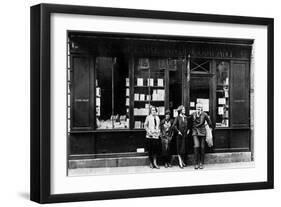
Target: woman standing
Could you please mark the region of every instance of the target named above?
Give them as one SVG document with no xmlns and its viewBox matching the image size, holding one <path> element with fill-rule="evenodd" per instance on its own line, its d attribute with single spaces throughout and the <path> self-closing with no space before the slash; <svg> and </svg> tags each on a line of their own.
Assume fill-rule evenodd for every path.
<svg viewBox="0 0 281 207">
<path fill-rule="evenodd" d="M 190 122 L 185 114 L 185 109 L 182 105 L 178 107 L 177 112 L 178 110 L 178 115 L 175 119 L 173 125 L 173 127 L 177 134 L 176 139 L 176 147 L 179 164 L 179 167 L 182 168 L 187 165 L 183 162 L 183 158 L 182 157 L 186 155 L 186 148 L 187 138 L 190 130 Z"/>
<path fill-rule="evenodd" d="M 173 134 L 172 126 L 173 122 L 172 118 L 171 120 L 170 110 L 166 110 L 165 113 L 165 118 L 161 121 L 160 126 L 160 133 L 162 150 L 162 154 L 164 162 L 165 167 L 171 167 L 171 161 L 170 148 L 170 144 Z"/>
<path fill-rule="evenodd" d="M 206 132 L 205 123 L 206 121 L 209 126 L 211 129 L 211 121 L 208 115 L 203 111 L 203 107 L 201 103 L 197 103 L 196 106 L 196 112 L 193 113 L 193 120 L 192 133 L 194 144 L 194 153 L 195 165 L 195 169 L 199 169 L 197 168 L 203 169 L 204 160 L 205 154 L 205 144 Z"/>
<path fill-rule="evenodd" d="M 146 117 L 144 125 L 144 127 L 146 131 L 146 138 L 148 153 L 149 155 L 150 167 L 153 168 L 159 169 L 159 166 L 157 164 L 157 157 L 159 145 L 159 141 L 160 131 L 159 127 L 160 125 L 160 120 L 157 114 L 156 107 L 152 106 L 150 110 L 150 114 Z"/>
</svg>

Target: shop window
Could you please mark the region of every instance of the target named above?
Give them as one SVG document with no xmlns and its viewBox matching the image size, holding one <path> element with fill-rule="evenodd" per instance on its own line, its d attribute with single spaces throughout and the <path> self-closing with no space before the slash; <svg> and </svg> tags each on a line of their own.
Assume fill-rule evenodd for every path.
<svg viewBox="0 0 281 207">
<path fill-rule="evenodd" d="M 216 127 L 228 127 L 229 125 L 229 66 L 229 62 L 225 61 L 221 61 L 217 63 L 216 68 L 216 80 L 217 84 L 216 89 Z"/>
<path fill-rule="evenodd" d="M 124 129 L 129 128 L 129 87 L 128 68 L 128 64 L 124 60 L 120 58 L 102 57 L 96 57 L 96 78 L 95 82 L 96 86 L 96 129 Z"/>
<path fill-rule="evenodd" d="M 133 96 L 134 104 L 133 112 L 134 116 L 134 128 L 144 128 L 144 122 L 146 117 L 149 113 L 151 106 L 156 106 L 158 111 L 158 115 L 159 115 L 161 119 L 164 115 L 165 107 L 165 70 L 167 66 L 166 61 L 157 59 L 140 58 L 136 60 L 137 65 L 134 69 L 134 98 Z"/>
</svg>

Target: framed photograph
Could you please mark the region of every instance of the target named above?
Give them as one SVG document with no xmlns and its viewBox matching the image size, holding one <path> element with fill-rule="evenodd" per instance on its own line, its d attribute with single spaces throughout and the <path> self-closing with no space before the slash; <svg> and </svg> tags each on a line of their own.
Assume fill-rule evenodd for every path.
<svg viewBox="0 0 281 207">
<path fill-rule="evenodd" d="M 273 80 L 273 19 L 269 18 L 217 15 L 173 12 L 47 4 L 31 6 L 31 200 L 43 203 L 95 200 L 217 192 L 273 188 L 273 97 L 274 93 Z"/>
</svg>

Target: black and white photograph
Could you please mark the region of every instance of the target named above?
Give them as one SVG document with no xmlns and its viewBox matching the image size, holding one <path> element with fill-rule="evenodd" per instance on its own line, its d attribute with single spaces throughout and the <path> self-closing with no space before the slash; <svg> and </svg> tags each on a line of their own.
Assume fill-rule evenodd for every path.
<svg viewBox="0 0 281 207">
<path fill-rule="evenodd" d="M 111 33 L 83 31 L 67 31 L 67 147 L 68 176 L 77 176 L 128 173 L 155 173 L 173 171 L 183 171 L 216 170 L 232 168 L 250 168 L 255 166 L 254 129 L 254 100 L 255 92 L 254 88 L 253 47 L 254 39 L 248 39 L 189 37 Z"/>
<path fill-rule="evenodd" d="M 190 194 L 235 191 L 273 188 L 273 18 L 202 14 L 162 11 L 46 4 L 40 4 L 31 8 L 32 41 L 31 50 L 32 63 L 31 70 L 31 133 L 31 200 L 38 202 L 57 202 Z M 36 192 L 42 188 L 41 193 Z"/>
<path fill-rule="evenodd" d="M 206 0 L 192 1 L 180 0 L 166 1 L 136 0 L 27 0 L 29 1 L 13 0 L 1 3 L 1 86 L 1 171 L 0 206 L 31 207 L 43 204 L 62 207 L 85 207 L 89 206 L 116 207 L 179 207 L 184 206 L 207 207 L 267 206 L 281 201 L 281 161 L 281 138 L 281 106 L 281 80 L 281 60 L 281 20 L 280 3 L 276 1 L 244 1 Z"/>
</svg>

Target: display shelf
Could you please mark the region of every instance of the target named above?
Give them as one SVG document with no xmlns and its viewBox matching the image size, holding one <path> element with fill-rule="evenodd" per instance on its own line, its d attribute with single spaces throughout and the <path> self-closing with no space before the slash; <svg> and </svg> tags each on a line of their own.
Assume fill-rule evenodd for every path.
<svg viewBox="0 0 281 207">
<path fill-rule="evenodd" d="M 151 100 L 153 101 L 145 100 L 136 100 L 133 102 L 165 102 L 165 100 Z"/>
<path fill-rule="evenodd" d="M 166 87 L 162 86 L 136 86 L 136 85 L 133 87 L 138 88 L 163 88 L 163 89 Z"/>
</svg>

